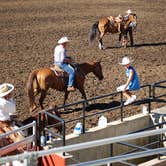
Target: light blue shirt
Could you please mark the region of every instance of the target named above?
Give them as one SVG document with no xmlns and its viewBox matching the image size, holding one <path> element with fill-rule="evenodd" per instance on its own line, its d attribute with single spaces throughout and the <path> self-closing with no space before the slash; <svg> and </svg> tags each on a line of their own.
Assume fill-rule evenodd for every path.
<svg viewBox="0 0 166 166">
<path fill-rule="evenodd" d="M 131 81 L 128 86 L 128 89 L 131 90 L 139 90 L 140 88 L 140 84 L 138 75 L 134 67 L 130 66 L 129 66 L 126 71 L 126 75 L 128 78 L 130 74 L 130 70 L 133 70 L 134 74 L 133 72 L 133 77 Z"/>
</svg>

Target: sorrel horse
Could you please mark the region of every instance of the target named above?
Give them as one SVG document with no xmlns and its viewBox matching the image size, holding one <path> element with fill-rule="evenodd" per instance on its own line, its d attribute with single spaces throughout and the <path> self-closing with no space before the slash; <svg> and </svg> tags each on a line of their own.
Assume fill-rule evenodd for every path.
<svg viewBox="0 0 166 166">
<path fill-rule="evenodd" d="M 64 101 L 63 103 L 64 105 L 68 97 L 69 91 L 68 93 L 64 78 L 56 75 L 54 71 L 49 68 L 42 68 L 38 70 L 35 70 L 31 73 L 30 74 L 27 83 L 27 90 L 30 106 L 30 111 L 34 111 L 36 108 L 37 107 L 35 101 L 35 95 L 41 93 L 40 100 L 39 98 L 39 103 L 42 109 L 44 108 L 43 105 L 43 101 L 46 96 L 46 93 L 49 88 L 56 89 L 56 90 L 65 92 Z M 80 64 L 77 65 L 78 72 L 77 70 L 76 73 L 76 74 L 74 86 L 79 90 L 82 95 L 83 98 L 87 100 L 86 95 L 84 89 L 84 85 L 85 77 L 88 73 L 92 72 L 99 80 L 102 80 L 103 78 L 102 68 L 99 60 L 95 62 L 88 62 Z"/>
<path fill-rule="evenodd" d="M 105 48 L 103 46 L 103 42 L 102 40 L 103 36 L 107 33 L 113 33 L 111 34 L 117 33 L 119 32 L 118 27 L 118 23 L 113 19 L 109 19 L 111 18 L 115 18 L 111 16 L 109 17 L 99 19 L 96 23 L 94 23 L 91 29 L 89 36 L 89 40 L 90 44 L 93 42 L 97 35 L 97 33 L 99 34 L 98 36 L 99 48 L 101 49 Z M 126 47 L 127 43 L 127 34 L 129 31 L 130 41 L 132 46 L 133 44 L 133 35 L 131 25 L 135 26 L 136 28 L 136 21 L 137 17 L 135 13 L 134 15 L 133 13 L 126 16 L 122 16 L 122 19 L 120 23 L 120 27 L 119 42 L 120 43 L 123 36 L 124 43 L 123 41 L 123 46 Z"/>
</svg>

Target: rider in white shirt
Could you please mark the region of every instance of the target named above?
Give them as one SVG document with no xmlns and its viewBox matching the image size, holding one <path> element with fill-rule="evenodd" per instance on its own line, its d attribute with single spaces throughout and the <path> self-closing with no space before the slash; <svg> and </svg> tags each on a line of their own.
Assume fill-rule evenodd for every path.
<svg viewBox="0 0 166 166">
<path fill-rule="evenodd" d="M 72 68 L 70 64 L 72 59 L 67 56 L 67 52 L 66 47 L 69 41 L 67 37 L 62 37 L 58 42 L 59 45 L 56 46 L 54 52 L 54 64 L 58 66 L 69 74 L 68 86 L 67 91 L 73 91 L 75 90 L 74 86 L 75 72 L 73 68 Z"/>
</svg>

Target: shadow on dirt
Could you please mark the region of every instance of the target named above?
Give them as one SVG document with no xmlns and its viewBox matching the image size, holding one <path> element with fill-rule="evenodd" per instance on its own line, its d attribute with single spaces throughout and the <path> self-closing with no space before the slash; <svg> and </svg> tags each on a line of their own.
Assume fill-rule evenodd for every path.
<svg viewBox="0 0 166 166">
<path fill-rule="evenodd" d="M 99 103 L 91 104 L 89 105 L 85 108 L 87 112 L 91 112 L 90 111 L 98 109 L 99 110 L 103 110 L 115 107 L 120 106 L 120 102 L 116 101 L 113 101 L 109 103 Z M 68 114 L 74 112 L 78 112 L 84 109 L 82 108 L 84 107 L 79 108 L 81 107 L 77 108 L 69 108 L 64 110 L 66 111 L 60 113 L 63 114 Z"/>
<path fill-rule="evenodd" d="M 135 47 L 135 48 L 149 46 L 161 46 L 166 45 L 166 42 L 159 42 L 157 43 L 148 43 L 140 44 L 136 44 L 132 46 L 128 45 L 127 47 L 129 48 L 130 47 Z M 112 49 L 117 48 L 119 47 L 114 47 L 116 46 L 112 47 L 107 47 L 104 49 Z M 121 46 L 121 48 L 122 48 L 122 47 Z"/>
<path fill-rule="evenodd" d="M 166 45 L 166 42 L 160 42 L 156 43 L 148 43 L 140 44 L 136 44 L 132 47 L 137 47 L 150 46 L 159 46 Z"/>
</svg>

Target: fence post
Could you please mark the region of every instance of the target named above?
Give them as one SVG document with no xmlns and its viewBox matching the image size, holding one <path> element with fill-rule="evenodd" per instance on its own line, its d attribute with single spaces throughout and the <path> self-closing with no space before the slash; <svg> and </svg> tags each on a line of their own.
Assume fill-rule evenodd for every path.
<svg viewBox="0 0 166 166">
<path fill-rule="evenodd" d="M 110 156 L 113 157 L 113 144 L 110 144 Z M 108 163 L 107 166 L 112 166 L 112 163 Z"/>
<path fill-rule="evenodd" d="M 123 122 L 123 93 L 121 91 L 121 122 Z"/>
<path fill-rule="evenodd" d="M 27 165 L 25 166 L 36 166 L 37 164 L 37 160 L 38 156 L 34 154 L 31 154 L 33 155 L 29 155 L 31 156 L 29 157 L 27 162 L 26 163 Z"/>
<path fill-rule="evenodd" d="M 162 138 L 162 134 L 159 134 L 158 137 L 158 148 L 162 147 L 161 146 Z M 158 156 L 158 160 L 160 160 L 161 155 L 159 153 Z M 159 125 L 159 129 L 163 128 L 161 127 L 163 126 Z"/>
<path fill-rule="evenodd" d="M 151 86 L 153 85 L 149 85 L 149 96 L 148 109 L 149 113 L 151 113 L 151 88 L 152 90 Z"/>
<path fill-rule="evenodd" d="M 86 105 L 84 101 L 83 103 L 83 120 L 82 131 L 84 135 L 85 133 L 85 116 L 86 106 L 84 105 Z"/>
<path fill-rule="evenodd" d="M 37 119 L 37 129 L 38 127 L 37 136 L 37 145 L 40 145 L 40 141 L 41 133 L 41 127 L 40 129 L 41 123 L 41 113 L 39 111 Z"/>
<path fill-rule="evenodd" d="M 35 140 L 33 140 L 33 147 L 35 147 L 36 143 L 37 136 L 36 133 L 36 123 L 37 122 L 33 121 L 33 136 L 35 136 Z"/>
<path fill-rule="evenodd" d="M 62 129 L 63 134 L 62 132 L 63 136 L 63 146 L 67 145 L 66 144 L 66 136 L 65 138 L 66 133 L 65 135 L 66 130 L 64 129 L 66 129 L 65 122 L 63 119 L 62 126 L 63 126 Z M 65 152 L 63 152 L 63 156 L 65 156 Z"/>
</svg>

